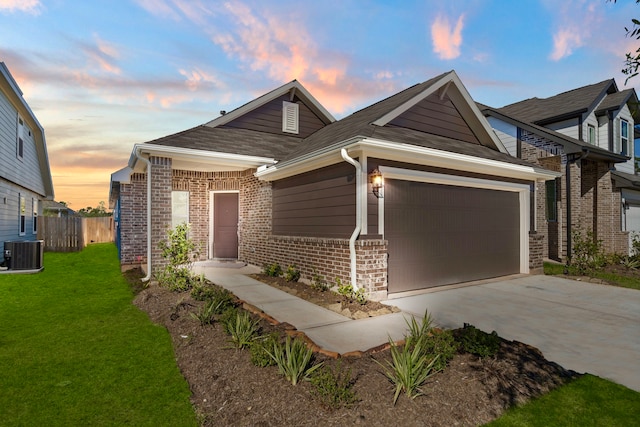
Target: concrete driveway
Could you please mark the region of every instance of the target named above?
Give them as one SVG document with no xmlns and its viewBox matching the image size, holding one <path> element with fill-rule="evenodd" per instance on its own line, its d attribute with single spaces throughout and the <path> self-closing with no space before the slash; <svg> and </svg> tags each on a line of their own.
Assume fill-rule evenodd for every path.
<svg viewBox="0 0 640 427">
<path fill-rule="evenodd" d="M 419 317 L 428 309 L 438 325 L 447 328 L 459 328 L 466 322 L 488 332 L 495 330 L 503 338 L 524 342 L 540 349 L 548 359 L 577 372 L 586 372 L 609 379 L 640 392 L 640 291 L 581 282 L 551 276 L 535 275 L 407 297 L 392 299 L 387 302 Z"/>
</svg>

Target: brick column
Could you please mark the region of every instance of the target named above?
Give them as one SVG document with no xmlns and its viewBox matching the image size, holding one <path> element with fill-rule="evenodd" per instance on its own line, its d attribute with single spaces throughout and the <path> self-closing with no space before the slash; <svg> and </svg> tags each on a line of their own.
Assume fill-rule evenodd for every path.
<svg viewBox="0 0 640 427">
<path fill-rule="evenodd" d="M 166 260 L 162 258 L 161 251 L 158 247 L 159 242 L 166 239 L 167 228 L 171 225 L 172 212 L 171 211 L 171 197 L 172 185 L 171 158 L 150 157 L 151 167 L 151 256 L 152 271 L 153 271 L 167 264 Z"/>
</svg>

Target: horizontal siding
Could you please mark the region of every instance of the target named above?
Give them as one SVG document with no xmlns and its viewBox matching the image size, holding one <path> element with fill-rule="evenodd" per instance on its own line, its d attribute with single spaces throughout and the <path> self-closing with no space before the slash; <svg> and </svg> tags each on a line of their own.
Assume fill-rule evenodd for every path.
<svg viewBox="0 0 640 427">
<path fill-rule="evenodd" d="M 478 144 L 478 140 L 453 104 L 446 95 L 442 100 L 435 94 L 428 97 L 399 116 L 390 122 L 391 125 L 407 128 L 450 138 Z"/>
<path fill-rule="evenodd" d="M 0 91 L 0 177 L 18 184 L 32 191 L 42 194 L 45 192 L 33 132 L 25 123 L 23 139 L 23 159 L 17 158 L 17 120 L 18 114 L 16 109 L 9 101 L 5 94 Z"/>
<path fill-rule="evenodd" d="M 289 95 L 284 95 L 224 125 L 226 127 L 245 129 L 263 132 L 281 134 L 289 136 L 293 136 L 294 134 L 282 132 L 282 117 L 283 101 L 289 102 Z M 299 105 L 299 132 L 296 136 L 306 137 L 313 133 L 325 125 L 305 104 L 296 97 L 294 97 L 294 101 Z"/>
<path fill-rule="evenodd" d="M 493 117 L 487 117 L 488 121 L 494 130 L 496 134 L 507 150 L 508 153 L 514 157 L 518 157 L 517 148 L 517 127 Z"/>
<path fill-rule="evenodd" d="M 30 192 L 0 178 L 0 245 L 5 241 L 12 240 L 33 240 L 37 238 L 33 233 L 33 204 L 32 202 L 33 198 L 40 199 L 36 193 Z M 21 237 L 19 233 L 20 220 L 19 213 L 19 195 L 22 194 L 26 200 L 26 234 Z M 38 205 L 40 210 L 39 215 L 41 216 L 42 212 L 41 201 Z M 0 250 L 4 247 L 0 246 Z"/>
<path fill-rule="evenodd" d="M 346 164 L 340 164 L 279 181 L 273 183 L 273 211 L 272 222 L 274 235 L 291 236 L 322 237 L 337 237 L 344 238 L 350 236 L 355 226 L 355 179 L 353 168 Z"/>
<path fill-rule="evenodd" d="M 565 120 L 564 121 L 543 125 L 549 129 L 554 130 L 564 135 L 577 139 L 579 139 L 579 123 L 577 118 L 573 119 Z"/>
</svg>

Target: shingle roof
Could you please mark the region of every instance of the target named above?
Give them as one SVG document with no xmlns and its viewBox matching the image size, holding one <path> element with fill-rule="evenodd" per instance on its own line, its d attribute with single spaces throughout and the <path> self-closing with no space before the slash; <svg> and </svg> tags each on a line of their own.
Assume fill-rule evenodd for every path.
<svg viewBox="0 0 640 427">
<path fill-rule="evenodd" d="M 556 118 L 574 113 L 585 112 L 595 107 L 595 103 L 601 99 L 608 91 L 615 90 L 615 81 L 611 79 L 605 81 L 571 90 L 548 98 L 532 98 L 502 107 L 496 110 L 512 117 L 531 123 L 541 123 L 550 121 Z"/>
<path fill-rule="evenodd" d="M 280 135 L 243 129 L 214 127 L 202 125 L 171 135 L 147 142 L 149 144 L 160 145 L 233 154 L 273 158 L 277 160 L 281 159 L 297 148 L 302 139 L 297 137 Z"/>
</svg>

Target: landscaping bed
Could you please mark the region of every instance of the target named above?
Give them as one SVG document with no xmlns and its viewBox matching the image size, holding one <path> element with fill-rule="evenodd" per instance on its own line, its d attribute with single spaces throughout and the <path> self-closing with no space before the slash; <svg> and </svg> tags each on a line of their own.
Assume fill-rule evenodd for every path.
<svg viewBox="0 0 640 427">
<path fill-rule="evenodd" d="M 431 376 L 421 387 L 423 394 L 412 400 L 402 393 L 394 406 L 394 386 L 384 374 L 383 366 L 391 359 L 390 350 L 370 351 L 359 357 L 332 358 L 316 352 L 314 363 L 321 363 L 335 371 L 349 372 L 355 401 L 349 405 L 333 408 L 320 398 L 314 385 L 305 380 L 294 386 L 283 377 L 274 366 L 262 368 L 252 364 L 250 351 L 231 348 L 229 337 L 219 321 L 203 325 L 192 317 L 191 313 L 198 313 L 204 303 L 193 298 L 190 292 L 172 292 L 153 284 L 136 295 L 135 304 L 147 313 L 153 321 L 166 327 L 171 335 L 178 365 L 190 386 L 194 406 L 204 426 L 231 425 L 267 426 L 272 425 L 391 425 L 474 426 L 488 422 L 500 416 L 505 409 L 545 393 L 574 378 L 576 374 L 546 360 L 538 350 L 521 343 L 501 340 L 496 356 L 482 358 L 463 352 L 456 354 L 444 370 Z M 259 323 L 261 334 L 278 333 L 281 337 L 291 333 L 290 326 L 269 321 L 252 314 Z"/>
</svg>

